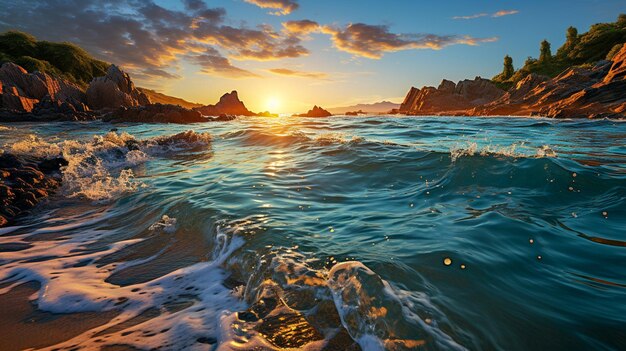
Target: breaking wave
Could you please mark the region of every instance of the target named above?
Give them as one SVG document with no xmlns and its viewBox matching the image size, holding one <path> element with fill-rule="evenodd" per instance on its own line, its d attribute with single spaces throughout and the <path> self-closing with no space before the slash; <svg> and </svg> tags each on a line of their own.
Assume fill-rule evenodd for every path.
<svg viewBox="0 0 626 351">
<path fill-rule="evenodd" d="M 183 151 L 193 151 L 199 148 L 204 149 L 210 146 L 212 140 L 210 134 L 187 131 L 168 136 L 162 136 L 140 140 L 125 132 L 120 133 L 110 132 L 101 136 L 94 136 L 92 140 L 85 141 L 77 140 L 66 140 L 59 142 L 48 141 L 34 135 L 30 135 L 25 139 L 9 145 L 8 151 L 15 154 L 25 155 L 48 159 L 62 157 L 68 162 L 67 166 L 62 167 L 62 189 L 65 196 L 70 197 L 80 197 L 100 201 L 118 197 L 121 194 L 134 191 L 137 187 L 142 186 L 141 182 L 135 180 L 135 176 L 132 168 L 144 163 L 151 158 L 165 156 Z"/>
</svg>

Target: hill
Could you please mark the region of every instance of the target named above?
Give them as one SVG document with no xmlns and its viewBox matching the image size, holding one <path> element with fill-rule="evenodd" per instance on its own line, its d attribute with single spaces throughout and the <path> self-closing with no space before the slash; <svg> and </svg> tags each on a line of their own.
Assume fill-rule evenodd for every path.
<svg viewBox="0 0 626 351">
<path fill-rule="evenodd" d="M 389 101 L 384 101 L 380 102 L 367 104 L 359 104 L 350 106 L 329 108 L 327 110 L 333 114 L 344 114 L 350 111 L 363 111 L 369 113 L 387 113 L 393 109 L 399 109 L 400 104 L 393 103 Z"/>
<path fill-rule="evenodd" d="M 14 62 L 30 72 L 39 71 L 64 78 L 83 87 L 87 86 L 94 77 L 105 76 L 110 64 L 91 57 L 85 50 L 71 43 L 57 43 L 45 41 L 39 41 L 31 35 L 17 31 L 9 31 L 0 35 L 0 64 L 7 62 Z"/>
<path fill-rule="evenodd" d="M 150 89 L 138 87 L 137 89 L 147 95 L 152 103 L 156 103 L 177 105 L 189 109 L 198 108 L 196 107 L 201 107 L 204 105 L 196 103 L 190 102 L 183 99 L 166 95 L 155 91 Z"/>
</svg>

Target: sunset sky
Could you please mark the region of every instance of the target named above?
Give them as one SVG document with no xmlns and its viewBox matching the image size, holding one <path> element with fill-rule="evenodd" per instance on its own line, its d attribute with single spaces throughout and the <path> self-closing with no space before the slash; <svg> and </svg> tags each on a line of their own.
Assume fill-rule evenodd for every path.
<svg viewBox="0 0 626 351">
<path fill-rule="evenodd" d="M 96 57 L 120 65 L 130 72 L 136 84 L 196 102 L 213 104 L 225 92 L 236 90 L 250 109 L 256 111 L 271 109 L 280 113 L 305 111 L 315 104 L 330 107 L 390 100 L 399 103 L 411 86 L 436 85 L 444 78 L 455 80 L 480 76 L 490 78 L 501 70 L 503 55 L 511 54 L 516 68 L 529 56 L 537 56 L 540 41 L 545 38 L 553 44 L 553 51 L 563 43 L 566 28 L 572 24 L 584 33 L 592 23 L 615 21 L 619 12 L 626 12 L 626 4 L 623 0 L 529 1 L 397 1 L 247 0 L 118 0 L 28 1 L 0 0 L 0 31 L 15 29 L 28 32 L 40 39 L 73 42 L 83 47 Z"/>
</svg>

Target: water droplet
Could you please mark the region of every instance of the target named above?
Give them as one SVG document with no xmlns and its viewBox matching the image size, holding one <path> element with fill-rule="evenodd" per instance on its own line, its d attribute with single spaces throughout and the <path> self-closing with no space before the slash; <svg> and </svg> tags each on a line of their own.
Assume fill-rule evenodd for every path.
<svg viewBox="0 0 626 351">
<path fill-rule="evenodd" d="M 444 265 L 449 266 L 452 264 L 452 260 L 450 258 L 446 257 L 443 261 Z"/>
</svg>

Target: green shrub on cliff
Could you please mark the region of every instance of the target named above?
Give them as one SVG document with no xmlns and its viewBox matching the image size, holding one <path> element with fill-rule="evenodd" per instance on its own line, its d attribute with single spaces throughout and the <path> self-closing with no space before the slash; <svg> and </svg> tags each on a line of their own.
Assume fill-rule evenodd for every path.
<svg viewBox="0 0 626 351">
<path fill-rule="evenodd" d="M 566 41 L 557 51 L 556 55 L 552 55 L 549 42 L 545 40 L 540 45 L 539 59 L 529 58 L 522 67 L 515 72 L 508 80 L 503 80 L 500 74 L 492 80 L 503 88 L 510 86 L 532 73 L 554 77 L 570 67 L 593 64 L 598 61 L 613 58 L 610 54 L 614 55 L 626 41 L 626 14 L 620 14 L 617 21 L 613 23 L 602 23 L 593 25 L 586 34 L 578 34 L 577 28 L 569 27 L 566 32 Z"/>
<path fill-rule="evenodd" d="M 45 41 L 37 41 L 35 37 L 28 34 L 16 31 L 10 31 L 0 35 L 0 62 L 14 62 L 30 72 L 39 71 L 55 75 L 60 75 L 80 85 L 85 86 L 95 77 L 104 76 L 109 65 L 108 63 L 95 59 L 80 47 L 70 43 L 56 43 Z"/>
<path fill-rule="evenodd" d="M 606 57 L 606 60 L 612 60 L 622 48 L 625 45 L 623 44 L 616 44 L 609 52 Z"/>
</svg>

